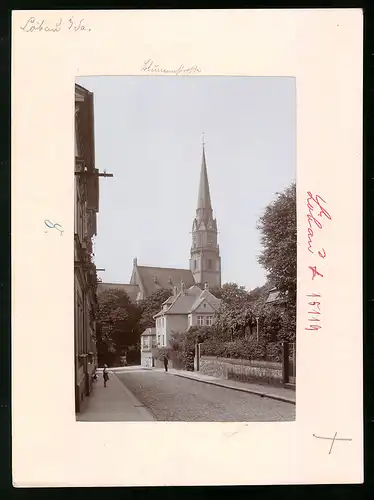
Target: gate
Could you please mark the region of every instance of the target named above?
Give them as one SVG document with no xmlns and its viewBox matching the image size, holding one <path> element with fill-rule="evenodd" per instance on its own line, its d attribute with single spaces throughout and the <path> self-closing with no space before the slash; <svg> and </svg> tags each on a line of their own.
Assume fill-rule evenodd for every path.
<svg viewBox="0 0 374 500">
<path fill-rule="evenodd" d="M 296 383 L 296 343 L 290 343 L 289 346 L 289 381 L 292 385 Z"/>
<path fill-rule="evenodd" d="M 292 384 L 296 384 L 296 343 L 283 342 L 283 358 L 282 362 L 283 366 L 283 383 L 286 384 L 290 383 Z"/>
</svg>

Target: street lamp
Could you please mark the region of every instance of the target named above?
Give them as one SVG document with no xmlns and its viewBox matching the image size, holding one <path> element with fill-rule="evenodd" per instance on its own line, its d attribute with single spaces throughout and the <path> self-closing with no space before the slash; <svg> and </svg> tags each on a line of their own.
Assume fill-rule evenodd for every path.
<svg viewBox="0 0 374 500">
<path fill-rule="evenodd" d="M 256 318 L 257 332 L 257 343 L 259 340 L 259 318 L 257 315 L 256 317 L 255 320 Z"/>
</svg>

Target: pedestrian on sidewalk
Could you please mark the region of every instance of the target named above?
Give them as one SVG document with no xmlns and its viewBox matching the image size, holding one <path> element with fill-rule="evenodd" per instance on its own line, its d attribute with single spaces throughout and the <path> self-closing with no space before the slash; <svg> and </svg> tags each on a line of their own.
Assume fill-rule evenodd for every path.
<svg viewBox="0 0 374 500">
<path fill-rule="evenodd" d="M 109 375 L 107 369 L 108 369 L 108 365 L 105 364 L 104 367 L 103 371 L 104 387 L 107 387 L 107 382 L 109 379 Z"/>
<path fill-rule="evenodd" d="M 166 373 L 168 370 L 168 357 L 167 353 L 165 353 L 163 359 L 165 371 Z"/>
</svg>

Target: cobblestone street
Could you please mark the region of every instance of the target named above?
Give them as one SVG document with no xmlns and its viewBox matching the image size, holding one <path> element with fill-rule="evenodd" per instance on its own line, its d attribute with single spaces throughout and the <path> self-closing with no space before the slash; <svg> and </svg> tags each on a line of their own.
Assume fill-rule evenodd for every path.
<svg viewBox="0 0 374 500">
<path fill-rule="evenodd" d="M 117 377 L 153 415 L 159 421 L 242 421 L 291 421 L 295 419 L 295 405 L 289 403 L 249 394 L 226 388 L 209 385 L 201 382 L 179 377 L 172 374 L 155 371 L 140 370 L 124 373 L 118 373 Z"/>
</svg>

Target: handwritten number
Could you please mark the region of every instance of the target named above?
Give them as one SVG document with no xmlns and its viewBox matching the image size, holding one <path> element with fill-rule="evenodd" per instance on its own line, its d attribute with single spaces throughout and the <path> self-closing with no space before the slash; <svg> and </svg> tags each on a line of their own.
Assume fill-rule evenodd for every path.
<svg viewBox="0 0 374 500">
<path fill-rule="evenodd" d="M 322 249 L 323 253 L 323 256 L 320 250 L 318 253 L 318 255 L 322 258 L 324 259 L 326 257 L 326 253 L 324 249 Z"/>
<path fill-rule="evenodd" d="M 45 225 L 49 228 L 58 230 L 60 232 L 60 236 L 63 234 L 64 230 L 62 226 L 58 223 L 54 223 L 47 219 L 45 220 L 44 221 Z"/>
</svg>

